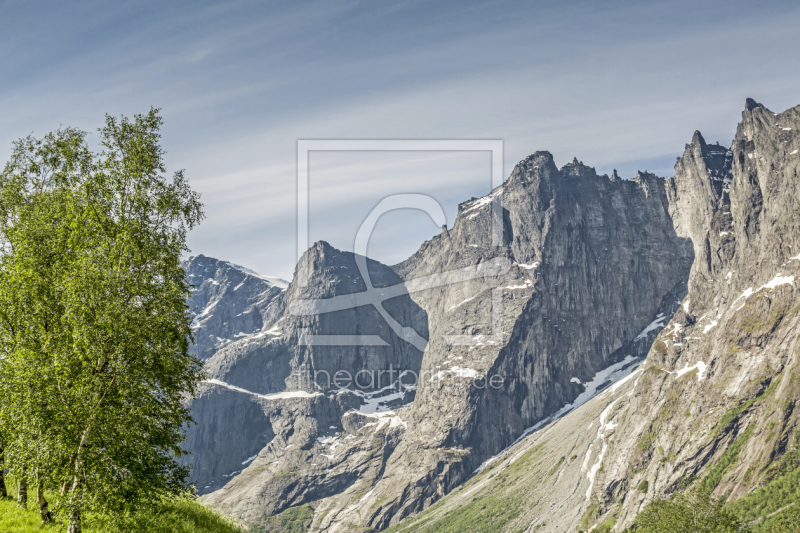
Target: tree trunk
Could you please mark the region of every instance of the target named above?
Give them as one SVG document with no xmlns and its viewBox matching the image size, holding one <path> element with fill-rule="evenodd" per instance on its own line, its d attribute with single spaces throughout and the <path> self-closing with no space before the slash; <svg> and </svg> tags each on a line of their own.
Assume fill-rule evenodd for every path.
<svg viewBox="0 0 800 533">
<path fill-rule="evenodd" d="M 4 462 L 4 448 L 2 442 L 0 442 L 0 499 L 7 498 L 7 492 L 5 483 Z"/>
<path fill-rule="evenodd" d="M 69 516 L 69 522 L 67 530 L 67 533 L 82 533 L 81 512 L 79 506 L 74 508 L 70 509 Z"/>
<path fill-rule="evenodd" d="M 67 533 L 81 533 L 82 531 L 81 509 L 80 505 L 81 489 L 80 477 L 76 471 L 71 491 L 69 511 L 69 519 Z"/>
<path fill-rule="evenodd" d="M 89 437 L 91 428 L 90 426 L 83 433 L 79 447 L 75 457 L 75 468 L 72 486 L 70 491 L 69 510 L 69 519 L 67 533 L 82 533 L 82 528 L 81 509 L 82 489 L 81 476 L 82 462 L 81 451 L 88 446 Z"/>
<path fill-rule="evenodd" d="M 27 492 L 28 487 L 27 484 L 27 468 L 23 466 L 18 483 L 17 506 L 23 508 L 27 508 L 27 501 L 28 497 Z"/>
<path fill-rule="evenodd" d="M 44 495 L 44 483 L 38 471 L 36 475 L 37 481 L 37 503 L 39 508 L 42 526 L 53 521 L 52 515 L 48 508 L 48 504 Z"/>
</svg>

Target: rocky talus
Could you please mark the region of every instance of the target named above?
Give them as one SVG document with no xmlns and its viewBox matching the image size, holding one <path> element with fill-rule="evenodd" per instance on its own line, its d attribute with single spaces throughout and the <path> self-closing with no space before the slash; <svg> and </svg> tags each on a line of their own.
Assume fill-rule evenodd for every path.
<svg viewBox="0 0 800 533">
<path fill-rule="evenodd" d="M 549 153 L 539 151 L 519 163 L 501 188 L 461 204 L 455 222 L 403 263 L 391 267 L 367 260 L 370 281 L 382 298 L 381 310 L 366 302 L 358 257 L 320 242 L 307 252 L 299 268 L 309 268 L 307 286 L 297 274 L 286 289 L 254 291 L 235 304 L 223 295 L 215 307 L 252 315 L 252 322 L 234 322 L 226 343 L 208 349 L 209 380 L 192 403 L 197 425 L 189 428 L 187 443 L 196 481 L 207 502 L 251 525 L 270 527 L 269 517 L 306 504 L 311 511 L 311 531 L 421 530 L 434 524 L 445 532 L 488 519 L 495 531 L 561 531 L 596 526 L 623 528 L 648 501 L 674 490 L 687 475 L 702 477 L 720 495 L 734 499 L 769 481 L 769 469 L 796 445 L 794 405 L 800 394 L 797 372 L 800 265 L 798 171 L 800 107 L 777 115 L 749 99 L 731 148 L 709 143 L 697 131 L 676 164 L 674 179 L 640 173 L 630 181 L 599 174 L 577 160 L 558 169 Z M 342 372 L 374 378 L 364 385 L 343 389 L 328 378 Z M 367 347 L 312 342 L 333 335 L 373 339 Z M 498 247 L 492 241 L 492 212 L 499 202 L 503 237 Z M 311 300 L 327 301 L 324 314 L 307 313 Z M 205 310 L 214 297 L 201 296 Z"/>
</svg>

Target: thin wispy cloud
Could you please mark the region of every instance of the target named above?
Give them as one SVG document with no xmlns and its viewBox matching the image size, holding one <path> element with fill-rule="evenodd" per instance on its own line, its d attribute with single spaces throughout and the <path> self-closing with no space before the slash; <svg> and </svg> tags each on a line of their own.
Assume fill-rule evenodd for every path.
<svg viewBox="0 0 800 533">
<path fill-rule="evenodd" d="M 561 165 L 576 157 L 606 173 L 617 167 L 628 178 L 640 169 L 670 176 L 672 164 L 696 128 L 710 141 L 730 142 L 746 96 L 752 96 L 777 111 L 800 103 L 800 59 L 795 52 L 800 25 L 800 6 L 792 2 L 768 2 L 753 10 L 745 2 L 664 2 L 656 3 L 538 2 L 351 2 L 153 2 L 130 5 L 97 3 L 53 4 L 47 9 L 24 1 L 0 4 L 0 70 L 4 78 L 0 88 L 0 157 L 7 158 L 12 140 L 33 131 L 40 135 L 63 124 L 92 130 L 101 124 L 104 113 L 130 114 L 161 106 L 166 120 L 163 140 L 171 169 L 184 168 L 206 203 L 208 218 L 190 238 L 194 252 L 222 257 L 274 275 L 289 277 L 295 264 L 295 167 L 297 138 L 473 138 L 504 139 L 506 176 L 517 161 L 536 150 L 549 149 Z M 354 157 L 312 158 L 321 181 L 312 192 L 312 236 L 343 246 L 352 240 L 352 226 L 374 206 L 376 196 L 394 191 L 415 164 L 426 166 L 425 179 L 413 186 L 437 195 L 449 215 L 480 186 L 489 191 L 488 167 L 482 183 L 470 158 L 440 156 L 380 161 Z M 390 261 L 392 247 L 379 244 L 381 237 L 408 252 L 438 230 L 417 213 L 387 215 L 369 248 Z M 351 190 L 368 188 L 368 196 Z"/>
</svg>

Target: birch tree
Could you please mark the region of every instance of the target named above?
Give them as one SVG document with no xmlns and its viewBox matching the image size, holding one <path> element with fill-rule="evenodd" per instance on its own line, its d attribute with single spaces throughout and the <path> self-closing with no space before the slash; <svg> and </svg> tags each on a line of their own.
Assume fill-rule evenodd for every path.
<svg viewBox="0 0 800 533">
<path fill-rule="evenodd" d="M 6 445 L 13 472 L 15 458 L 26 458 L 26 467 L 36 472 L 37 490 L 46 485 L 60 489 L 56 509 L 68 513 L 68 533 L 80 533 L 83 513 L 88 510 L 112 513 L 158 501 L 163 496 L 185 490 L 188 471 L 177 463 L 190 415 L 182 400 L 194 394 L 196 385 L 203 377 L 201 362 L 190 353 L 191 321 L 186 301 L 190 293 L 179 258 L 187 250 L 186 233 L 203 219 L 202 205 L 181 171 L 167 178 L 160 141 L 161 118 L 155 109 L 131 119 L 108 117 L 99 132 L 100 152 L 89 150 L 84 131 L 62 129 L 39 140 L 29 137 L 15 144 L 13 154 L 0 179 L 0 238 L 4 247 L 0 267 L 0 391 L 4 396 L 0 417 L 15 435 Z"/>
</svg>

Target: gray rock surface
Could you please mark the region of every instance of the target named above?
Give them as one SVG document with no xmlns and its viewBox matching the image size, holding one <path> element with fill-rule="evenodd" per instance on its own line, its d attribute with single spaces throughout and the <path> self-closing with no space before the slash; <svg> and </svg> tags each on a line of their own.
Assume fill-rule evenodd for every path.
<svg viewBox="0 0 800 533">
<path fill-rule="evenodd" d="M 339 251 L 320 241 L 303 258 L 311 265 L 310 282 L 305 288 L 295 283 L 276 293 L 270 287 L 267 298 L 256 298 L 249 315 L 262 318 L 257 330 L 224 343 L 205 363 L 210 382 L 191 402 L 196 424 L 188 426 L 185 447 L 191 454 L 181 459 L 193 468 L 193 478 L 201 494 L 217 489 L 244 468 L 242 464 L 280 436 L 294 448 L 285 456 L 291 463 L 297 450 L 311 450 L 314 438 L 329 435 L 332 426 L 341 429 L 343 415 L 353 407 L 372 412 L 378 405 L 385 408 L 413 401 L 414 388 L 399 393 L 383 389 L 397 378 L 399 369 L 418 372 L 423 354 L 413 346 L 398 338 L 373 307 L 358 307 L 315 316 L 295 316 L 286 309 L 295 301 L 314 298 L 327 299 L 335 295 L 349 295 L 363 291 L 365 286 L 359 275 L 353 254 Z M 200 288 L 209 287 L 209 297 L 197 290 L 196 296 L 208 311 L 204 316 L 223 322 L 214 313 L 227 317 L 240 310 L 243 302 L 227 301 L 241 294 L 232 290 L 242 282 L 223 269 L 224 278 L 207 275 Z M 405 295 L 389 299 L 385 305 L 387 312 L 422 335 L 428 335 L 426 314 Z M 312 335 L 376 335 L 385 341 L 382 346 L 327 346 L 307 345 L 300 341 L 304 331 Z M 375 288 L 395 285 L 402 281 L 391 268 L 369 260 L 368 267 Z M 347 371 L 362 386 L 349 393 L 335 394 L 333 379 L 339 370 Z M 274 507 L 283 508 L 292 500 L 277 499 L 272 504 L 267 496 L 277 490 L 269 485 L 257 499 L 270 505 L 254 506 L 244 499 L 242 504 L 257 509 L 255 516 L 260 516 Z M 262 476 L 239 476 L 257 485 L 266 480 L 288 481 L 279 476 L 274 479 L 267 473 Z M 187 273 L 200 278 L 197 265 Z M 212 321 L 208 319 L 198 323 L 204 328 Z M 258 468 L 261 462 L 253 461 L 251 467 Z M 203 268 L 202 272 L 215 272 L 210 268 Z M 248 486 L 248 493 L 257 490 Z"/>
<path fill-rule="evenodd" d="M 277 278 L 266 278 L 235 264 L 199 255 L 190 258 L 181 265 L 186 270 L 188 280 L 193 286 L 193 295 L 188 302 L 193 318 L 194 351 L 202 359 L 206 359 L 223 347 L 239 339 L 261 330 L 264 323 L 264 314 L 270 302 L 278 296 L 289 284 Z"/>
</svg>

